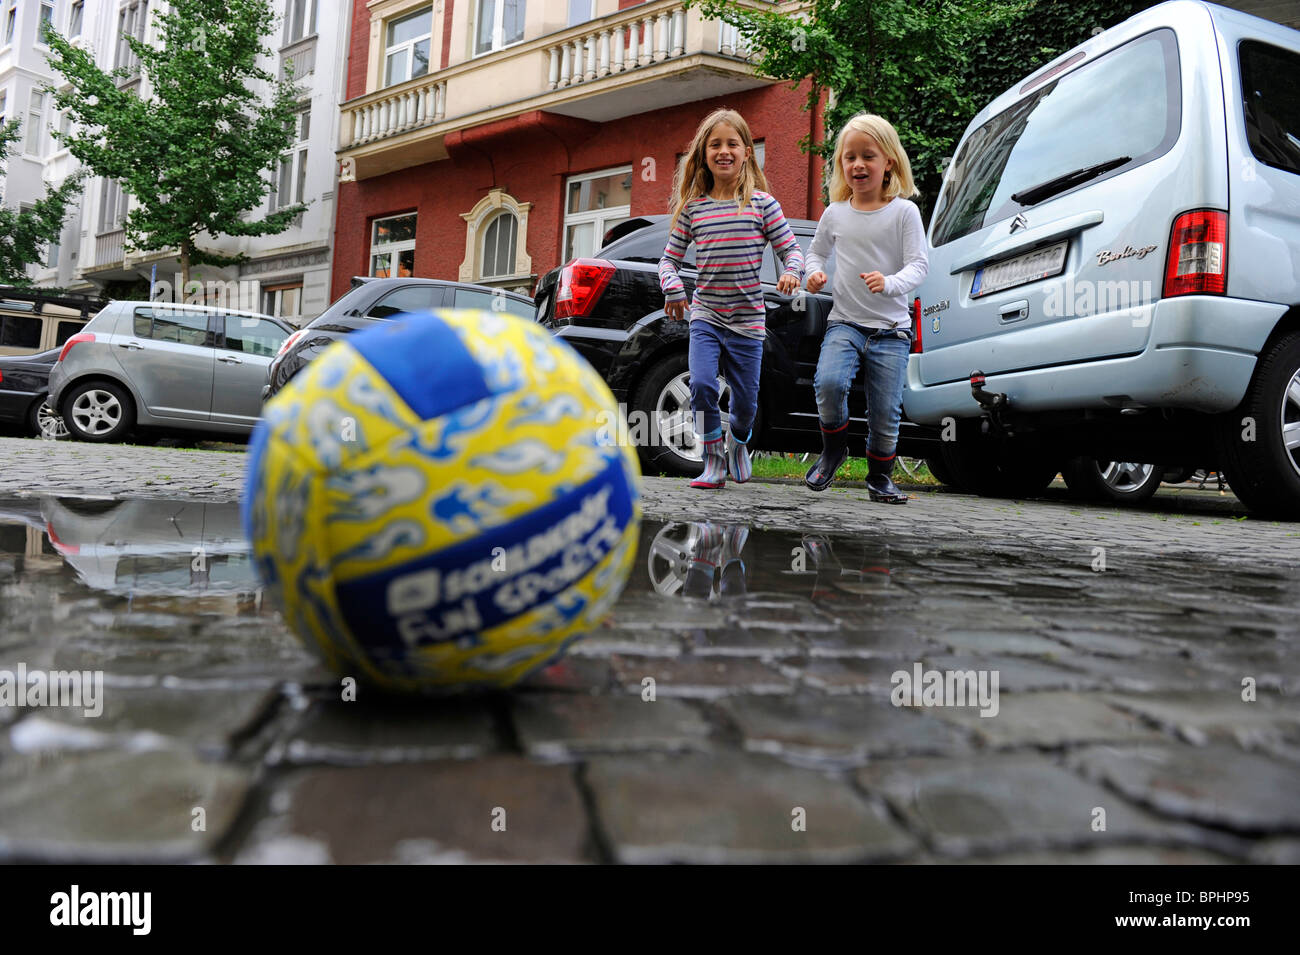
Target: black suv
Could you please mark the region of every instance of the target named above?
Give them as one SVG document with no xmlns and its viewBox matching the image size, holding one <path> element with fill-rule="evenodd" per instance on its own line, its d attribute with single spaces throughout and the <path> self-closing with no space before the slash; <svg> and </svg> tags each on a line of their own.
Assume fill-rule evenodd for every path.
<svg viewBox="0 0 1300 955">
<path fill-rule="evenodd" d="M 648 473 L 699 474 L 701 459 L 690 412 L 688 360 L 688 323 L 667 319 L 656 267 L 669 238 L 667 215 L 634 218 L 610 231 L 597 258 L 578 259 L 543 276 L 535 294 L 538 320 L 580 352 L 604 378 L 629 417 L 628 437 L 636 442 Z M 810 294 L 803 290 L 790 297 L 777 293 L 778 266 L 770 247 L 766 249 L 761 277 L 767 306 L 767 327 L 753 448 L 788 452 L 821 451 L 821 442 L 813 379 L 832 300 L 828 294 Z M 939 448 L 938 431 L 902 421 L 897 452 L 908 457 L 935 458 Z M 851 452 L 864 454 L 867 426 L 862 371 L 849 396 Z M 788 220 L 805 255 L 817 228 L 814 221 Z M 689 295 L 696 282 L 691 248 L 681 275 Z M 725 418 L 729 398 L 725 387 L 720 402 Z M 832 278 L 835 264 L 833 254 L 825 269 Z"/>
<path fill-rule="evenodd" d="M 353 277 L 351 289 L 331 305 L 326 311 L 288 338 L 268 368 L 267 382 L 262 391 L 263 402 L 273 396 L 306 365 L 339 338 L 401 314 L 426 312 L 437 308 L 475 308 L 490 309 L 495 307 L 530 320 L 535 319 L 535 307 L 526 296 L 480 285 L 421 278 L 379 278 Z"/>
</svg>

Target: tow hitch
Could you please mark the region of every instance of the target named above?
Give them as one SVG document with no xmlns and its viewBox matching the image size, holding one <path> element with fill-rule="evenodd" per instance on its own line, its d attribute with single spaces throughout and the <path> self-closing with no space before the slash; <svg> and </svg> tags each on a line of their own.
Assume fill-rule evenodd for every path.
<svg viewBox="0 0 1300 955">
<path fill-rule="evenodd" d="M 981 431 L 986 434 L 991 432 L 1007 435 L 1012 435 L 1013 429 L 1008 419 L 1009 403 L 1006 394 L 987 391 L 985 387 L 986 379 L 983 371 L 977 370 L 970 373 L 970 384 L 973 397 L 985 413 L 982 420 Z"/>
<path fill-rule="evenodd" d="M 982 371 L 977 370 L 970 373 L 970 383 L 973 397 L 984 411 L 991 413 L 999 412 L 1007 408 L 1007 395 L 1000 393 L 990 392 L 985 389 L 986 378 Z"/>
</svg>

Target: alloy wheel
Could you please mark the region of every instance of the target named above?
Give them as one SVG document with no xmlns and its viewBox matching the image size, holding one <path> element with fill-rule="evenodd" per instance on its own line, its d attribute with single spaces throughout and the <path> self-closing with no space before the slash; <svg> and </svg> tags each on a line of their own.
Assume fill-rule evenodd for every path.
<svg viewBox="0 0 1300 955">
<path fill-rule="evenodd" d="M 1297 370 L 1290 380 L 1282 396 L 1279 420 L 1281 424 L 1282 438 L 1284 451 L 1296 473 L 1300 475 L 1300 370 Z"/>
<path fill-rule="evenodd" d="M 1156 469 L 1156 465 L 1136 463 L 1110 462 L 1099 462 L 1101 480 L 1118 493 L 1132 493 L 1143 487 Z"/>
<path fill-rule="evenodd" d="M 88 435 L 102 435 L 111 431 L 119 425 L 122 419 L 123 410 L 118 398 L 106 390 L 96 389 L 89 389 L 75 399 L 70 409 L 71 418 L 79 430 Z"/>
<path fill-rule="evenodd" d="M 689 372 L 683 372 L 668 381 L 657 398 L 654 414 L 655 433 L 651 438 L 669 446 L 679 457 L 692 462 L 702 462 L 703 454 L 696 432 L 690 399 Z M 725 379 L 719 376 L 719 404 L 723 429 L 729 424 L 729 399 L 730 389 Z"/>
<path fill-rule="evenodd" d="M 47 440 L 59 440 L 69 438 L 69 433 L 67 427 L 61 416 L 47 404 L 42 404 L 37 413 L 37 421 L 40 438 Z"/>
</svg>

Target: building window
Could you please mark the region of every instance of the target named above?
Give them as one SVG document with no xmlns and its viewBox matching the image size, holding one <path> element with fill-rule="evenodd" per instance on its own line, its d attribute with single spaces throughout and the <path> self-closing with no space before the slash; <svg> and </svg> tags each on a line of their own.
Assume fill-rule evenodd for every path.
<svg viewBox="0 0 1300 955">
<path fill-rule="evenodd" d="M 285 17 L 285 46 L 307 37 L 316 33 L 317 0 L 288 0 Z"/>
<path fill-rule="evenodd" d="M 129 46 L 128 38 L 133 37 L 142 43 L 144 42 L 148 15 L 148 0 L 141 0 L 120 10 L 119 19 L 118 39 L 115 68 L 124 68 L 133 73 L 139 72 L 139 60 Z"/>
<path fill-rule="evenodd" d="M 564 261 L 593 255 L 603 244 L 603 236 L 607 230 L 629 218 L 632 180 L 632 166 L 618 168 L 570 177 L 567 182 L 564 228 Z"/>
<path fill-rule="evenodd" d="M 11 43 L 14 36 L 16 25 L 16 4 L 17 0 L 6 0 L 5 6 L 4 25 L 4 43 L 7 45 Z"/>
<path fill-rule="evenodd" d="M 0 91 L 0 125 L 3 125 L 7 119 L 7 91 Z"/>
<path fill-rule="evenodd" d="M 35 156 L 43 155 L 42 150 L 45 137 L 43 136 L 46 93 L 33 89 L 30 96 L 25 145 L 25 153 Z"/>
<path fill-rule="evenodd" d="M 69 39 L 79 37 L 82 31 L 84 15 L 84 0 L 77 0 L 71 4 L 69 23 L 67 34 Z"/>
<path fill-rule="evenodd" d="M 475 37 L 475 54 L 490 52 L 523 40 L 525 12 L 525 0 L 478 0 L 477 27 Z"/>
<path fill-rule="evenodd" d="M 514 287 L 520 284 L 519 280 L 531 280 L 532 262 L 526 251 L 528 218 L 532 203 L 520 203 L 499 188 L 494 188 L 467 213 L 461 215 L 467 222 L 466 243 L 466 257 L 459 270 L 459 280 L 465 282 L 485 281 L 495 285 Z"/>
<path fill-rule="evenodd" d="M 40 14 L 37 35 L 37 42 L 43 45 L 46 43 L 49 31 L 53 28 L 54 8 L 53 3 L 43 2 L 40 8 Z"/>
<path fill-rule="evenodd" d="M 432 7 L 427 7 L 392 21 L 387 25 L 387 41 L 385 55 L 385 86 L 393 85 L 428 73 L 432 32 Z"/>
<path fill-rule="evenodd" d="M 381 278 L 398 277 L 408 277 L 414 275 L 414 255 L 416 235 L 416 213 L 378 219 L 373 223 L 370 262 L 370 275 Z"/>
<path fill-rule="evenodd" d="M 298 111 L 294 119 L 295 131 L 295 143 L 281 158 L 278 168 L 274 171 L 270 204 L 270 211 L 303 202 L 305 191 L 308 151 L 307 143 L 310 132 L 310 104 Z"/>
<path fill-rule="evenodd" d="M 123 228 L 127 210 L 128 197 L 116 180 L 102 179 L 99 230 L 100 234 L 116 231 Z"/>
<path fill-rule="evenodd" d="M 298 324 L 298 320 L 301 316 L 301 309 L 303 285 L 301 281 L 295 283 L 263 286 L 262 292 L 263 304 L 262 309 L 263 313 L 289 321 L 294 324 Z"/>
<path fill-rule="evenodd" d="M 36 43 L 44 44 L 55 24 L 55 5 L 51 4 L 42 4 L 40 7 L 40 21 L 36 27 Z"/>
<path fill-rule="evenodd" d="M 484 233 L 481 261 L 481 278 L 491 278 L 514 275 L 515 266 L 517 229 L 518 223 L 513 213 L 503 212 L 490 221 Z"/>
<path fill-rule="evenodd" d="M 569 9 L 568 26 L 574 26 L 591 20 L 592 6 L 592 0 L 569 0 Z"/>
<path fill-rule="evenodd" d="M 59 261 L 61 252 L 61 247 L 59 242 L 55 241 L 49 244 L 46 266 L 51 269 L 57 269 L 59 265 Z"/>
</svg>

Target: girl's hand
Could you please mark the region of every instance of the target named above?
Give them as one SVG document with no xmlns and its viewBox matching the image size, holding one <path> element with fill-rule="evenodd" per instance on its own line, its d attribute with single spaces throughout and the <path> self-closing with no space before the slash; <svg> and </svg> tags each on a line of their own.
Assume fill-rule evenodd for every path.
<svg viewBox="0 0 1300 955">
<path fill-rule="evenodd" d="M 828 277 L 824 272 L 819 270 L 812 273 L 807 277 L 807 290 L 811 293 L 815 294 L 821 291 L 827 283 Z"/>
<path fill-rule="evenodd" d="M 686 304 L 685 300 L 665 301 L 664 309 L 669 319 L 679 321 L 683 319 L 685 311 Z"/>
<path fill-rule="evenodd" d="M 789 273 L 783 273 L 779 280 L 777 285 L 778 291 L 783 294 L 790 295 L 797 291 L 799 287 L 799 282 L 797 278 Z"/>
<path fill-rule="evenodd" d="M 866 283 L 869 290 L 874 293 L 879 293 L 883 291 L 885 286 L 885 278 L 879 271 L 874 271 L 869 273 L 861 273 L 860 276 Z"/>
</svg>

